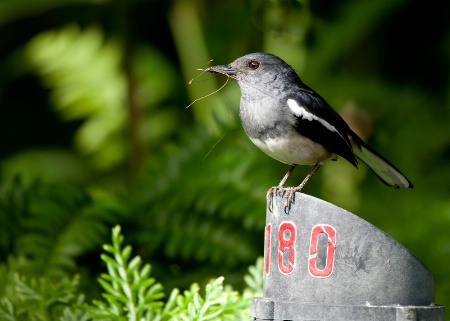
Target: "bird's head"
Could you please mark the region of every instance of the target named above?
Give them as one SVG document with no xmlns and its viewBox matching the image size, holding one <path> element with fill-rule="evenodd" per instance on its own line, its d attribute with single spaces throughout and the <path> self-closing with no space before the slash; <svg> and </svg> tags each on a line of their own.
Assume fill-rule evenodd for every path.
<svg viewBox="0 0 450 321">
<path fill-rule="evenodd" d="M 280 89 L 288 84 L 301 84 L 301 80 L 292 68 L 285 62 L 277 56 L 266 53 L 259 52 L 255 53 L 251 53 L 239 58 L 227 65 L 223 65 L 213 66 L 206 69 L 207 72 L 223 74 L 238 81 L 243 93 L 247 90 L 256 89 L 263 92 L 270 92 L 273 88 Z"/>
</svg>

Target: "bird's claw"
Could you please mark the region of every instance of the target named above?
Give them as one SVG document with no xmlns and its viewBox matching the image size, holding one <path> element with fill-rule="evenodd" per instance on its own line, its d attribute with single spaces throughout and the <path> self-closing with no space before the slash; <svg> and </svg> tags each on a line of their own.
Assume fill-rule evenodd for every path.
<svg viewBox="0 0 450 321">
<path fill-rule="evenodd" d="M 273 199 L 274 195 L 278 196 L 285 197 L 285 201 L 284 208 L 285 213 L 288 213 L 290 208 L 291 204 L 295 202 L 295 193 L 297 192 L 301 192 L 302 188 L 302 186 L 285 188 L 282 186 L 275 186 L 271 188 L 268 190 L 266 197 L 269 211 L 273 213 Z"/>
<path fill-rule="evenodd" d="M 269 211 L 272 212 L 273 212 L 273 198 L 274 194 L 277 196 L 283 196 L 285 191 L 284 187 L 279 185 L 280 186 L 275 186 L 270 188 L 267 193 L 266 195 L 266 199 L 268 206 Z"/>
<path fill-rule="evenodd" d="M 285 213 L 288 213 L 291 205 L 295 200 L 295 193 L 297 192 L 298 188 L 296 187 L 290 187 L 286 189 L 286 194 L 287 192 L 284 209 Z"/>
</svg>

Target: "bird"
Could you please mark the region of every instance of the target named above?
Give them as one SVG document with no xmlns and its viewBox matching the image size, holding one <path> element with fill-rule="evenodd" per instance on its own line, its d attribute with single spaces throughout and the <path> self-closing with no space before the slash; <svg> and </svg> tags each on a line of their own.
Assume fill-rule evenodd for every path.
<svg viewBox="0 0 450 321">
<path fill-rule="evenodd" d="M 226 65 L 211 66 L 205 69 L 206 72 L 222 74 L 237 81 L 241 92 L 239 114 L 243 129 L 253 143 L 266 154 L 278 161 L 291 166 L 278 185 L 269 189 L 266 196 L 269 209 L 271 209 L 274 194 L 286 196 L 285 209 L 289 208 L 294 200 L 296 192 L 301 192 L 309 180 L 328 159 L 336 160 L 339 155 L 358 169 L 358 159 L 365 163 L 377 176 L 382 182 L 391 187 L 412 189 L 414 184 L 391 163 L 363 141 L 331 106 L 316 92 L 305 84 L 292 67 L 279 57 L 269 53 L 257 52 L 245 55 Z M 283 187 L 297 165 L 309 165 L 314 167 L 297 187 Z"/>
</svg>

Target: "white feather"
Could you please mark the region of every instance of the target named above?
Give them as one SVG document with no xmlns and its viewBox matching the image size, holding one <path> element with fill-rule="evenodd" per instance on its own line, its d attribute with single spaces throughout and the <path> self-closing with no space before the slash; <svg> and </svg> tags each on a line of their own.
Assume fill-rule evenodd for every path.
<svg viewBox="0 0 450 321">
<path fill-rule="evenodd" d="M 275 138 L 270 138 L 263 140 L 251 138 L 252 142 L 266 154 L 279 161 L 287 164 L 314 165 L 331 157 L 332 153 L 319 144 L 300 134 L 294 131 L 292 131 L 284 136 Z"/>
<path fill-rule="evenodd" d="M 371 151 L 363 146 L 354 146 L 353 150 L 355 155 L 370 167 L 384 182 L 390 186 L 395 187 L 411 188 L 412 186 L 405 176 L 376 154 Z"/>
<path fill-rule="evenodd" d="M 306 110 L 303 106 L 301 106 L 293 99 L 289 99 L 288 98 L 287 103 L 292 112 L 298 117 L 302 118 L 302 119 L 311 121 L 314 120 L 319 122 L 326 128 L 331 131 L 336 132 L 336 128 L 323 119 L 318 117 L 315 115 Z"/>
</svg>

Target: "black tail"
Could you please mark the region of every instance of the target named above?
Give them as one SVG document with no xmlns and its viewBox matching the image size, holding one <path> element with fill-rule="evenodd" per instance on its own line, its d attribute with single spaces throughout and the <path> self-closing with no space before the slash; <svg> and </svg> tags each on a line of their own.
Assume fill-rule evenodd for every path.
<svg viewBox="0 0 450 321">
<path fill-rule="evenodd" d="M 351 139 L 355 156 L 365 163 L 386 185 L 396 188 L 413 188 L 413 184 L 393 165 L 378 153 L 369 146 L 362 141 L 355 133 L 354 136 L 352 134 Z"/>
</svg>

